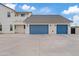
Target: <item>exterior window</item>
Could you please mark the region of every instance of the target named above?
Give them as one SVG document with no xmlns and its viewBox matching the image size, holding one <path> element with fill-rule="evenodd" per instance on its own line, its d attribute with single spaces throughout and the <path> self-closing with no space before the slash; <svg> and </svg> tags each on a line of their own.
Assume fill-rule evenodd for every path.
<svg viewBox="0 0 79 59">
<path fill-rule="evenodd" d="M 25 16 L 25 14 L 21 14 L 21 16 Z"/>
<path fill-rule="evenodd" d="M 7 15 L 7 17 L 11 17 L 10 12 L 8 12 Z"/>
<path fill-rule="evenodd" d="M 20 14 L 16 13 L 15 12 L 15 16 L 18 16 Z"/>
<path fill-rule="evenodd" d="M 25 26 L 24 24 L 24 28 L 25 30 Z"/>
<path fill-rule="evenodd" d="M 10 31 L 13 31 L 13 27 L 14 26 L 10 25 Z"/>
<path fill-rule="evenodd" d="M 0 31 L 2 31 L 2 25 L 0 25 Z"/>
</svg>

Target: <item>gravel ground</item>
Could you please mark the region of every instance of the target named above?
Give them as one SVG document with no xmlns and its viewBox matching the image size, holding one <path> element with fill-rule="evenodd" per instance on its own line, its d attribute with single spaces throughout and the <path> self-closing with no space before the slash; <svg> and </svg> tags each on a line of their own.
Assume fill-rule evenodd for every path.
<svg viewBox="0 0 79 59">
<path fill-rule="evenodd" d="M 20 34 L 0 34 L 0 56 L 79 56 L 79 35 L 34 35 Z"/>
</svg>

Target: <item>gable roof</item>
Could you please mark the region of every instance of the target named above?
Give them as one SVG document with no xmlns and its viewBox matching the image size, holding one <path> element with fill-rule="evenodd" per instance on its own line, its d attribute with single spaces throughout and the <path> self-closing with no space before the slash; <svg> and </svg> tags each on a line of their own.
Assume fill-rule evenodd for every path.
<svg viewBox="0 0 79 59">
<path fill-rule="evenodd" d="M 1 3 L 0 4 L 1 5 L 5 7 L 14 11 L 15 13 L 16 11 L 15 10 Z"/>
<path fill-rule="evenodd" d="M 59 15 L 32 15 L 32 16 L 25 20 L 24 22 L 27 23 L 68 23 L 73 22 L 64 17 Z"/>
</svg>

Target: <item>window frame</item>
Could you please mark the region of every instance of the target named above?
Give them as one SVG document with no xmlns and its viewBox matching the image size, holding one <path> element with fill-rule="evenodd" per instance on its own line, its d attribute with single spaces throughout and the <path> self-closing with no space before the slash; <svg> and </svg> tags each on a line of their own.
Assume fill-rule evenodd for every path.
<svg viewBox="0 0 79 59">
<path fill-rule="evenodd" d="M 21 13 L 21 17 L 24 17 L 25 15 L 25 13 Z"/>
<path fill-rule="evenodd" d="M 11 17 L 11 16 L 10 12 L 7 12 L 7 17 Z"/>
<path fill-rule="evenodd" d="M 26 26 L 24 24 L 24 29 L 26 29 Z"/>
<path fill-rule="evenodd" d="M 1 27 L 0 26 L 0 31 L 2 31 L 2 25 L 0 25 Z"/>
</svg>

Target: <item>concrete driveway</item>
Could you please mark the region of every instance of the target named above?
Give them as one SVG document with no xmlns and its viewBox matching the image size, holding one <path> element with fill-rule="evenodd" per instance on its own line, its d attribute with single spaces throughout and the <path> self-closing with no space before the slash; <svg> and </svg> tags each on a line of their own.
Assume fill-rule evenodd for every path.
<svg viewBox="0 0 79 59">
<path fill-rule="evenodd" d="M 73 56 L 71 55 L 75 56 L 79 56 L 79 35 L 33 35 L 19 34 L 0 34 L 0 56 Z"/>
</svg>

